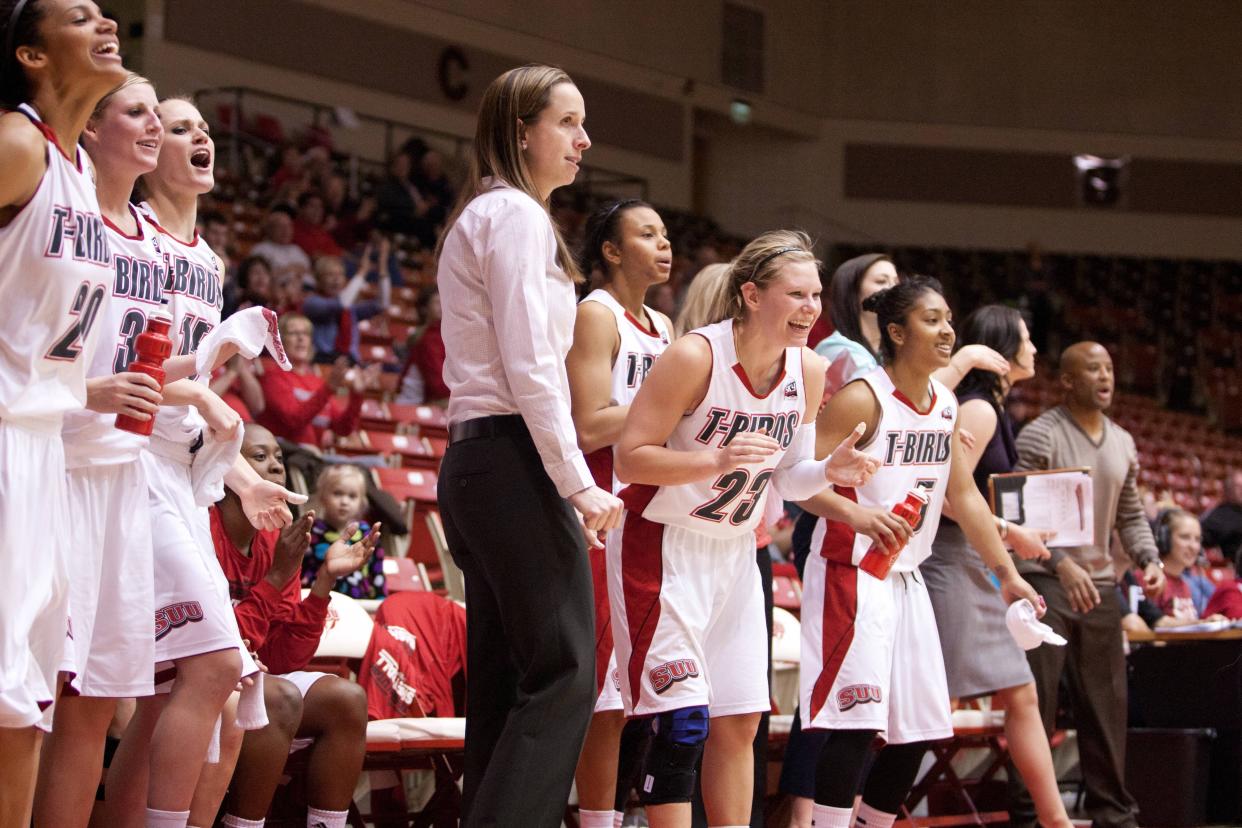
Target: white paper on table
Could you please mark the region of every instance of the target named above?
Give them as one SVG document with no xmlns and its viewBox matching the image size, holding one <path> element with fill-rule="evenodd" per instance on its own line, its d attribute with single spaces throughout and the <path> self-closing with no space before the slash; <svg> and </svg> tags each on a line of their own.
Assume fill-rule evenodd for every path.
<svg viewBox="0 0 1242 828">
<path fill-rule="evenodd" d="M 1035 530 L 1054 531 L 1055 535 L 1045 543 L 1049 547 L 1085 546 L 1095 543 L 1092 477 L 1088 468 L 1075 468 L 1033 472 L 1024 472 L 990 475 L 989 488 L 994 513 L 1011 523 Z"/>
</svg>

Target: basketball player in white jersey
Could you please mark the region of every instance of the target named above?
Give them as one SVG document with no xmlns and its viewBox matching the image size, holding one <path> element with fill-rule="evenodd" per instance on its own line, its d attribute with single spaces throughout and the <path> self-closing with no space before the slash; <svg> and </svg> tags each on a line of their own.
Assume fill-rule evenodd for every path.
<svg viewBox="0 0 1242 828">
<path fill-rule="evenodd" d="M 239 679 L 257 670 L 241 642 L 223 574 L 215 557 L 206 508 L 196 502 L 195 482 L 214 444 L 233 440 L 240 421 L 222 410 L 201 414 L 208 404 L 171 405 L 167 398 L 156 416 L 154 432 L 140 456 L 148 482 L 155 572 L 154 615 L 157 696 L 142 698 L 110 769 L 106 790 L 109 824 L 136 825 L 145 799 L 147 828 L 184 828 L 191 800 L 220 712 Z M 220 322 L 222 261 L 196 233 L 197 198 L 214 187 L 214 146 L 199 112 L 190 102 L 177 98 L 160 101 L 158 112 L 165 132 L 156 169 L 141 179 L 148 200 L 145 219 L 164 255 L 166 300 L 172 319 L 173 358 L 192 357 L 200 339 Z M 284 501 L 301 498 L 263 479 L 235 451 L 222 453 L 225 481 L 237 491 L 253 524 L 264 529 L 286 525 L 292 520 Z"/>
<path fill-rule="evenodd" d="M 573 417 L 579 441 L 597 486 L 615 494 L 622 488 L 613 471 L 613 447 L 619 438 L 630 403 L 656 359 L 671 342 L 673 327 L 669 318 L 643 304 L 648 288 L 669 280 L 672 253 L 665 226 L 656 211 L 642 201 L 631 199 L 604 205 L 588 218 L 580 266 L 583 274 L 603 273 L 605 285 L 592 291 L 577 307 L 573 344 L 566 358 Z M 624 804 L 615 801 L 629 792 L 617 790 L 619 744 L 624 718 L 612 639 L 604 549 L 600 546 L 589 549 L 595 593 L 597 700 L 576 773 L 581 828 L 609 828 L 620 823 Z"/>
<path fill-rule="evenodd" d="M 69 553 L 72 632 L 62 670 L 74 676 L 73 689 L 57 703 L 53 730 L 43 748 L 35 810 L 35 826 L 86 826 L 94 800 L 96 769 L 101 765 L 105 734 L 119 698 L 150 696 L 153 688 L 154 641 L 149 623 L 154 614 L 153 575 L 146 478 L 138 459 L 147 439 L 115 427 L 117 413 L 148 419 L 161 401 L 158 385 L 147 375 L 125 370 L 134 358 L 135 338 L 145 330 L 148 316 L 163 312 L 164 258 L 153 227 L 141 218 L 128 200 L 138 176 L 155 169 L 163 136 L 154 88 L 143 77 L 132 74 L 98 103 L 83 134 L 83 143 L 95 166 L 98 198 L 113 260 L 111 296 L 96 321 L 101 341 L 88 365 L 87 410 L 67 414 L 62 432 L 68 470 L 70 511 L 77 533 Z M 211 402 L 201 384 L 175 379 L 193 370 L 193 357 L 167 360 L 163 401 L 173 404 Z M 216 408 L 204 407 L 207 418 L 226 416 L 230 409 L 216 397 Z"/>
<path fill-rule="evenodd" d="M 761 586 L 754 556 L 754 530 L 762 518 L 769 482 L 786 498 L 804 499 L 834 482 L 854 485 L 866 479 L 875 462 L 850 448 L 858 435 L 848 436 L 829 459 L 815 462 L 813 418 L 822 394 L 823 365 L 804 344 L 821 307 L 818 265 L 806 234 L 774 230 L 752 241 L 733 262 L 729 276 L 729 318 L 687 334 L 665 350 L 631 404 L 616 454 L 617 476 L 629 484 L 620 495 L 628 508 L 623 526 L 609 536 L 607 559 L 614 639 L 626 714 L 651 718 L 652 733 L 638 779 L 639 795 L 653 827 L 689 826 L 698 759 L 703 750 L 703 797 L 711 826 L 749 825 L 753 779 L 752 743 L 760 714 L 770 705 L 766 666 L 767 631 Z"/>
<path fill-rule="evenodd" d="M 818 419 L 817 450 L 822 454 L 858 420 L 867 424 L 859 446 L 880 466 L 868 484 L 825 491 L 803 505 L 812 513 L 828 517 L 817 524 L 805 570 L 802 622 L 801 709 L 806 727 L 831 731 L 818 760 L 812 825 L 818 828 L 847 828 L 868 751 L 878 734 L 886 741 L 867 779 L 857 826 L 889 828 L 912 786 L 929 741 L 951 737 L 950 705 L 935 618 L 917 565 L 929 555 L 946 497 L 965 533 L 999 579 L 1006 602 L 1026 599 L 1040 609 L 1038 595 L 1015 571 L 990 512 L 961 457 L 955 396 L 931 374 L 949 363 L 955 338 L 947 305 L 936 280 L 915 276 L 868 298 L 862 307 L 877 314 L 885 364 L 844 387 L 831 398 Z M 857 566 L 874 543 L 905 545 L 887 578 L 880 580 Z M 913 530 L 889 511 L 913 489 L 926 496 L 927 504 Z"/>
<path fill-rule="evenodd" d="M 104 19 L 95 3 L 64 0 L 0 0 L 0 109 L 12 110 L 0 115 L 0 563 L 7 592 L 0 607 L 0 827 L 29 825 L 41 728 L 48 728 L 66 631 L 68 527 L 72 524 L 65 509 L 64 463 L 60 431 L 63 414 L 84 406 L 86 361 L 95 338 L 93 320 L 106 300 L 110 260 L 87 158 L 76 143 L 95 102 L 124 79 L 115 22 Z"/>
</svg>

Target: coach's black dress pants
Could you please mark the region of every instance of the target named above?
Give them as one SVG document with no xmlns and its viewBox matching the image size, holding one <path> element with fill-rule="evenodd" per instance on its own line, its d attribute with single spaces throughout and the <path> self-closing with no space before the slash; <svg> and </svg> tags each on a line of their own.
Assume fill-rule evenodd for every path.
<svg viewBox="0 0 1242 828">
<path fill-rule="evenodd" d="M 463 826 L 512 826 L 523 828 L 555 828 L 561 823 L 594 701 L 594 628 L 592 582 L 582 533 L 572 507 L 557 492 L 520 417 L 496 418 L 497 434 L 452 443 L 442 461 L 437 494 L 450 552 L 465 576 L 468 651 Z"/>
</svg>

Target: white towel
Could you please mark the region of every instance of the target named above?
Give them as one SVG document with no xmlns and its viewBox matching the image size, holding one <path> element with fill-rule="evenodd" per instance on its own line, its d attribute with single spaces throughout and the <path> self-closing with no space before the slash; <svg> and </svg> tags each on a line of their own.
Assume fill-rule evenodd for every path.
<svg viewBox="0 0 1242 828">
<path fill-rule="evenodd" d="M 284 370 L 291 370 L 292 366 L 280 339 L 277 314 L 268 308 L 260 307 L 251 307 L 233 314 L 218 325 L 201 340 L 196 352 L 196 370 L 199 375 L 207 375 L 216 362 L 219 350 L 226 343 L 233 343 L 237 345 L 241 354 L 247 358 L 253 359 L 266 349 Z"/>
<path fill-rule="evenodd" d="M 231 440 L 216 440 L 208 428 L 202 431 L 202 444 L 193 455 L 191 467 L 191 481 L 196 505 L 204 507 L 212 506 L 224 498 L 224 479 L 239 454 L 245 431 L 239 426 Z"/>
<path fill-rule="evenodd" d="M 257 730 L 266 727 L 269 721 L 266 712 L 264 697 L 264 673 L 256 672 L 252 677 L 254 681 L 253 685 L 243 687 L 237 709 L 236 718 L 237 725 L 244 730 Z"/>
<path fill-rule="evenodd" d="M 1013 638 L 1025 650 L 1032 650 L 1045 643 L 1061 646 L 1067 645 L 1067 641 L 1049 626 L 1038 620 L 1035 608 L 1028 600 L 1023 599 L 1012 603 L 1006 613 L 1006 624 Z"/>
</svg>

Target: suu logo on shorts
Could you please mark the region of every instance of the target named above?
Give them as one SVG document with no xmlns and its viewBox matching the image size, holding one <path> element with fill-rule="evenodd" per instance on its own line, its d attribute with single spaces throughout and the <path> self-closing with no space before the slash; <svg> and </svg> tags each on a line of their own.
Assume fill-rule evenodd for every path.
<svg viewBox="0 0 1242 828">
<path fill-rule="evenodd" d="M 204 616 L 201 605 L 195 601 L 177 603 L 155 610 L 155 639 L 160 640 L 172 630 L 183 626 L 188 623 L 202 621 Z"/>
<path fill-rule="evenodd" d="M 649 674 L 654 691 L 658 696 L 674 684 L 690 678 L 696 678 L 701 674 L 694 659 L 678 659 L 658 666 L 652 669 Z"/>
<path fill-rule="evenodd" d="M 875 703 L 881 702 L 882 698 L 881 688 L 874 685 L 860 684 L 847 686 L 838 692 L 837 699 L 839 710 L 845 712 L 860 704 Z"/>
<path fill-rule="evenodd" d="M 716 437 L 723 435 L 717 444 L 721 447 L 727 446 L 738 434 L 749 432 L 762 432 L 777 440 L 783 449 L 787 449 L 791 443 L 801 417 L 801 411 L 791 411 L 775 414 L 747 414 L 713 406 L 708 412 L 706 422 L 695 438 L 699 443 L 711 445 Z"/>
</svg>

